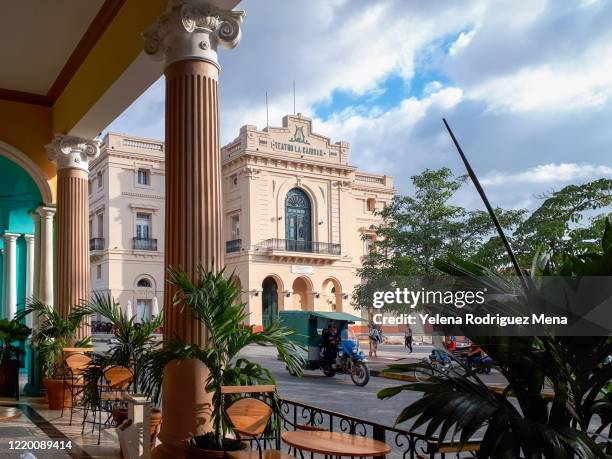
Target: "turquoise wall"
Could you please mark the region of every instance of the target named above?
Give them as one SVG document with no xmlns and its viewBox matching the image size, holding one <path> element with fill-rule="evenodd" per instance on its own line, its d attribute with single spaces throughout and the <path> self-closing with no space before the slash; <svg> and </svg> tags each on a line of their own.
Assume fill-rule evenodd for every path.
<svg viewBox="0 0 612 459">
<path fill-rule="evenodd" d="M 41 201 L 41 195 L 35 183 L 26 171 L 18 165 L 4 157 L 0 155 L 0 235 L 6 232 L 22 234 L 34 234 L 34 224 L 28 212 L 37 207 Z M 26 246 L 24 238 L 18 238 L 17 243 L 17 291 L 18 303 L 22 306 L 25 299 L 26 263 Z M 0 237 L 0 248 L 4 241 Z M 2 287 L 0 282 L 0 299 L 2 292 Z"/>
</svg>

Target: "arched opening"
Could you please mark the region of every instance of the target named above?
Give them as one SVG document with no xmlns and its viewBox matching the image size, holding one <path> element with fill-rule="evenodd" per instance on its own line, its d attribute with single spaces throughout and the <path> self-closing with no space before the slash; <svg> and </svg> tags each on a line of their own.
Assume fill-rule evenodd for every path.
<svg viewBox="0 0 612 459">
<path fill-rule="evenodd" d="M 264 279 L 262 286 L 262 324 L 264 328 L 268 327 L 278 315 L 279 295 L 279 288 L 276 281 L 273 277 L 269 276 Z"/>
<path fill-rule="evenodd" d="M 152 287 L 151 283 L 148 279 L 144 278 L 142 278 L 138 281 L 137 286 L 137 287 L 144 288 L 150 288 Z"/>
<path fill-rule="evenodd" d="M 293 283 L 293 310 L 313 310 L 312 293 L 312 287 L 309 282 L 303 277 L 298 277 Z"/>
<path fill-rule="evenodd" d="M 286 247 L 287 251 L 312 252 L 312 214 L 311 201 L 305 192 L 298 188 L 292 188 L 287 194 L 285 201 L 285 231 Z"/>
<path fill-rule="evenodd" d="M 140 323 L 151 320 L 154 314 L 153 307 L 153 298 L 156 296 L 153 288 L 153 284 L 150 278 L 144 276 L 139 278 L 136 284 L 136 313 L 135 322 Z"/>
<path fill-rule="evenodd" d="M 4 309 L 3 317 L 7 317 L 23 306 L 25 298 L 32 295 L 32 291 L 27 291 L 33 279 L 33 272 L 28 273 L 27 258 L 28 248 L 24 234 L 31 235 L 35 233 L 34 224 L 29 212 L 38 207 L 42 199 L 40 191 L 36 183 L 29 173 L 19 164 L 0 154 L 0 247 L 2 251 L 0 270 L 2 271 L 0 289 L 0 295 Z M 7 237 L 1 237 L 6 233 Z M 6 271 L 2 269 L 3 265 Z"/>
<path fill-rule="evenodd" d="M 326 310 L 331 311 L 342 311 L 342 291 L 340 283 L 336 279 L 328 278 L 323 282 L 322 286 L 322 290 L 323 302 L 326 307 Z"/>
</svg>

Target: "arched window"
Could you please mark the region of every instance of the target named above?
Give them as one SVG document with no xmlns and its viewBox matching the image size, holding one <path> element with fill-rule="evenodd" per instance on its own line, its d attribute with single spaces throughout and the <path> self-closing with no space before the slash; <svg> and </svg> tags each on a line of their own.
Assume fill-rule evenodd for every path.
<svg viewBox="0 0 612 459">
<path fill-rule="evenodd" d="M 151 281 L 145 278 L 141 278 L 137 283 L 137 287 L 144 288 L 151 288 L 152 286 Z"/>
<path fill-rule="evenodd" d="M 300 251 L 311 251 L 312 243 L 312 217 L 311 204 L 310 200 L 304 191 L 298 188 L 293 188 L 288 193 L 285 200 L 285 238 L 287 241 L 287 250 Z"/>
</svg>

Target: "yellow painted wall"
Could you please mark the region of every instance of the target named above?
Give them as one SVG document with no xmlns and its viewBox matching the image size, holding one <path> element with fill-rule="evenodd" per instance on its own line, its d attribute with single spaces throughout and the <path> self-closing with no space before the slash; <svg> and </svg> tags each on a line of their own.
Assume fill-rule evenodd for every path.
<svg viewBox="0 0 612 459">
<path fill-rule="evenodd" d="M 124 5 L 90 53 L 54 105 L 53 114 L 53 132 L 59 132 L 64 133 L 70 131 L 77 123 L 120 76 L 139 54 L 143 49 L 144 41 L 141 35 L 165 10 L 167 0 L 128 0 Z"/>
<path fill-rule="evenodd" d="M 44 146 L 52 140 L 52 113 L 50 108 L 46 107 L 10 101 L 0 100 L 0 139 L 26 154 L 40 169 L 42 173 L 49 183 L 55 202 L 56 190 L 56 171 L 55 164 L 47 160 L 46 152 Z"/>
</svg>

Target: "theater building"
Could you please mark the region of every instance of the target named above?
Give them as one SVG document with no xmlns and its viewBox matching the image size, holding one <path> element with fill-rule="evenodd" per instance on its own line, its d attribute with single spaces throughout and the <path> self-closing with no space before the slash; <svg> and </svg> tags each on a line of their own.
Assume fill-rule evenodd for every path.
<svg viewBox="0 0 612 459">
<path fill-rule="evenodd" d="M 379 220 L 374 213 L 392 199 L 394 192 L 391 177 L 359 171 L 349 164 L 349 144 L 345 142 L 330 143 L 330 139 L 312 132 L 312 120 L 300 115 L 283 117 L 282 127 L 270 127 L 261 131 L 250 125 L 243 126 L 235 140 L 221 149 L 225 261 L 228 271 L 235 271 L 242 291 L 242 300 L 248 304 L 251 325 L 266 325 L 282 310 L 294 309 L 355 312 L 351 304 L 353 288 L 359 281 L 357 271 L 374 238 L 370 226 Z M 109 291 L 125 309 L 129 303 L 137 321 L 151 317 L 155 300 L 160 311 L 163 307 L 164 207 L 165 178 L 164 145 L 159 141 L 109 133 L 104 140 L 100 156 L 92 163 L 89 176 L 90 202 L 89 231 L 90 235 L 91 284 L 93 289 Z"/>
<path fill-rule="evenodd" d="M 267 325 L 280 310 L 311 310 L 355 312 L 351 304 L 354 286 L 360 282 L 356 273 L 375 236 L 369 228 L 380 220 L 374 213 L 394 197 L 392 177 L 361 171 L 349 164 L 349 144 L 343 141 L 332 143 L 328 137 L 314 133 L 311 119 L 298 115 L 284 116 L 281 127 L 269 127 L 260 131 L 253 125 L 243 126 L 235 139 L 222 148 L 223 211 L 226 246 L 225 262 L 229 270 L 234 270 L 240 281 L 243 293 L 242 299 L 249 307 L 251 324 Z"/>
</svg>

